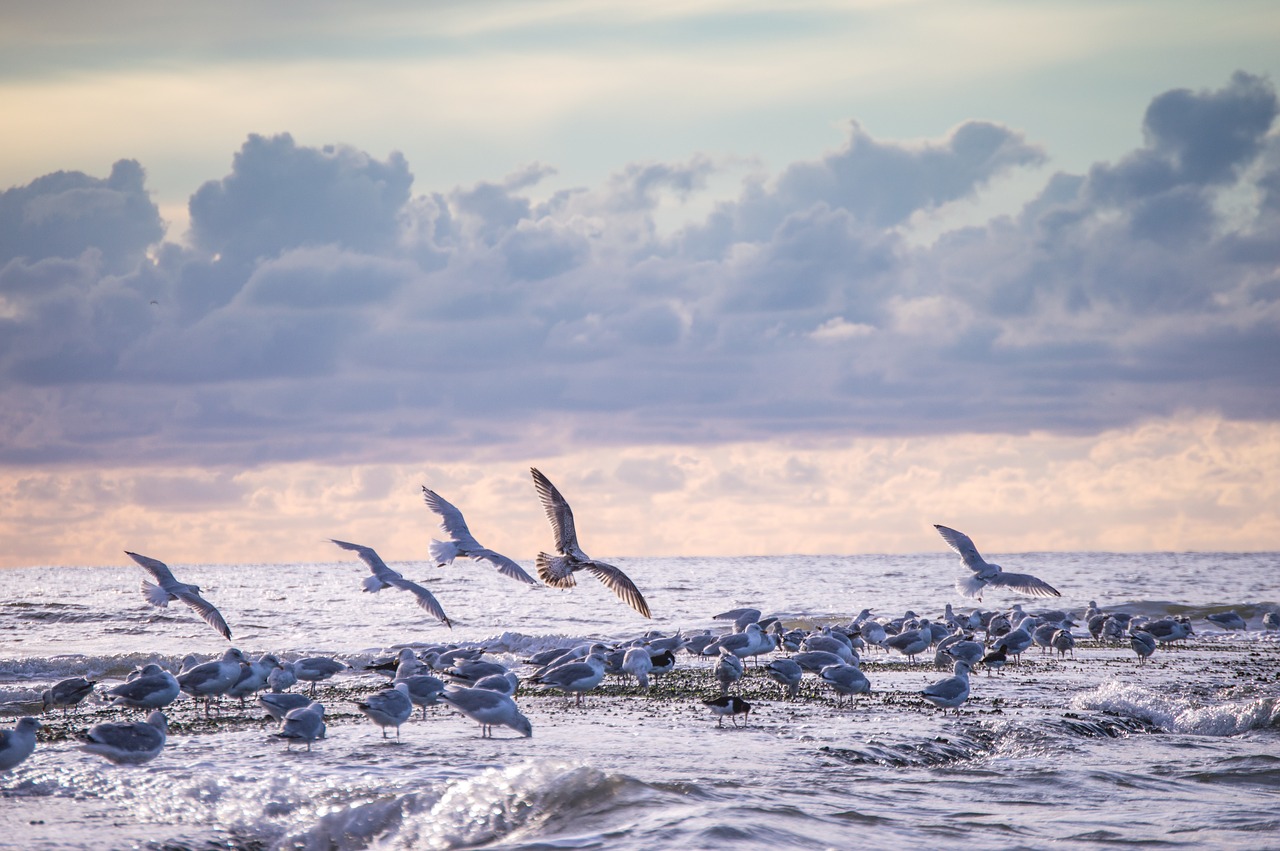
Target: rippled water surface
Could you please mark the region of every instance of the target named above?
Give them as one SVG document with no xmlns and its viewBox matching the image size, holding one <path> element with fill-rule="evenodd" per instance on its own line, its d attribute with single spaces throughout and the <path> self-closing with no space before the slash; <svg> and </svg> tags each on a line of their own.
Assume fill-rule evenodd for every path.
<svg viewBox="0 0 1280 851">
<path fill-rule="evenodd" d="M 830 694 L 808 680 L 798 701 L 788 702 L 757 672 L 740 685 L 754 707 L 747 725 L 718 727 L 698 699 L 716 694 L 708 661 L 681 656 L 670 687 L 653 696 L 610 682 L 579 708 L 563 698 L 525 689 L 517 699 L 535 727 L 529 740 L 502 728 L 484 740 L 473 723 L 440 707 L 405 725 L 398 743 L 354 713 L 353 696 L 376 691 L 382 681 L 372 673 L 347 673 L 323 696 L 333 712 L 327 739 L 288 753 L 256 711 L 228 709 L 224 726 L 202 726 L 186 697 L 174 709 L 175 724 L 164 753 L 144 767 L 118 767 L 82 751 L 66 736 L 41 743 L 30 760 L 0 776 L 0 847 L 43 848 L 456 848 L 810 848 L 892 844 L 1102 848 L 1135 842 L 1164 847 L 1280 848 L 1280 644 L 1261 628 L 1261 615 L 1279 600 L 1280 557 L 1273 554 L 1023 554 L 997 558 L 1008 568 L 1037 574 L 1064 592 L 1057 604 L 1081 612 L 1088 602 L 1150 616 L 1186 614 L 1198 633 L 1185 648 L 1162 649 L 1142 667 L 1128 648 L 1096 645 L 1081 625 L 1074 659 L 1029 654 L 996 676 L 973 675 L 973 695 L 959 715 L 939 713 L 916 696 L 939 672 L 876 652 L 864 655 L 873 693 L 839 709 Z M 236 645 L 252 657 L 269 650 L 289 659 L 324 652 L 360 665 L 403 643 L 487 646 L 501 661 L 515 663 L 537 650 L 590 638 L 616 642 L 657 631 L 725 629 L 710 616 L 733 606 L 755 606 L 793 626 L 847 621 L 864 606 L 890 618 L 909 610 L 936 617 L 948 602 L 968 612 L 950 585 L 962 567 L 946 553 L 915 556 L 617 559 L 649 599 L 655 621 L 641 619 L 588 576 L 573 592 L 526 588 L 481 567 L 393 564 L 432 590 L 456 624 L 451 631 L 433 622 L 401 592 L 361 593 L 362 566 L 356 560 L 286 565 L 172 565 L 182 580 L 198 583 L 231 623 Z M 186 654 L 214 655 L 228 644 L 184 607 L 149 609 L 139 594 L 140 568 L 125 565 L 90 568 L 47 567 L 0 571 L 0 708 L 9 717 L 39 711 L 39 692 L 61 678 L 80 675 L 111 684 L 138 664 L 156 660 L 175 668 Z M 49 735 L 121 715 L 88 703 L 77 719 L 50 718 Z M 1248 632 L 1225 633 L 1203 617 L 1230 608 L 1249 618 Z M 981 605 L 1005 609 L 1018 598 L 991 594 Z"/>
</svg>

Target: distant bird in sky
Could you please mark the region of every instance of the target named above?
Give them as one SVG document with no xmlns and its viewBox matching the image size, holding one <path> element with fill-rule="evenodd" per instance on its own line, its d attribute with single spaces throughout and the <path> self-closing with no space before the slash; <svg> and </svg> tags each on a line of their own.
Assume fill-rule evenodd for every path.
<svg viewBox="0 0 1280 851">
<path fill-rule="evenodd" d="M 551 482 L 537 468 L 530 468 L 533 480 L 554 534 L 557 557 L 541 551 L 536 558 L 539 577 L 544 583 L 556 588 L 569 588 L 576 584 L 574 572 L 587 569 L 621 599 L 646 618 L 651 618 L 649 607 L 635 584 L 618 567 L 589 558 L 578 545 L 572 510 L 567 502 Z"/>
<path fill-rule="evenodd" d="M 441 496 L 424 485 L 422 489 L 424 500 L 429 509 L 441 517 L 440 528 L 451 537 L 449 541 L 432 540 L 429 545 L 429 553 L 438 566 L 450 565 L 457 557 L 489 562 L 504 575 L 531 585 L 539 584 L 520 565 L 508 557 L 480 545 L 470 531 L 460 511 Z"/>
<path fill-rule="evenodd" d="M 951 548 L 958 553 L 973 575 L 956 580 L 956 588 L 962 595 L 980 600 L 986 586 L 1006 587 L 1014 591 L 1031 596 L 1044 597 L 1060 597 L 1061 593 L 1044 581 L 1031 575 L 1004 572 L 998 564 L 987 562 L 979 553 L 971 539 L 963 533 L 945 526 L 935 524 L 935 528 Z"/>
<path fill-rule="evenodd" d="M 132 552 L 126 551 L 127 555 L 151 574 L 158 584 L 152 584 L 143 579 L 141 586 L 145 598 L 152 606 L 167 607 L 170 601 L 179 600 L 188 605 L 225 638 L 231 640 L 231 631 L 225 620 L 218 610 L 200 595 L 200 588 L 196 585 L 179 582 L 166 564 L 156 559 Z"/>
<path fill-rule="evenodd" d="M 451 628 L 451 623 L 437 599 L 424 587 L 406 579 L 398 572 L 389 568 L 372 548 L 365 546 L 334 539 L 330 539 L 332 543 L 344 549 L 356 552 L 358 556 L 370 569 L 371 575 L 365 578 L 362 583 L 364 591 L 375 593 L 388 586 L 411 592 L 416 598 L 420 607 Z"/>
</svg>

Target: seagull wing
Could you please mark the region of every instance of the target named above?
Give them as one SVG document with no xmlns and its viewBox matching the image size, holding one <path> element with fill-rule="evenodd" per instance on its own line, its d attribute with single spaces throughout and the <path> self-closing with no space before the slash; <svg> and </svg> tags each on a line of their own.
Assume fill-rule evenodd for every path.
<svg viewBox="0 0 1280 851">
<path fill-rule="evenodd" d="M 935 528 L 950 547 L 960 555 L 965 565 L 975 572 L 982 572 L 988 567 L 988 563 L 980 555 L 971 539 L 963 533 L 945 526 L 935 524 Z"/>
<path fill-rule="evenodd" d="M 646 618 L 652 618 L 646 602 L 638 589 L 630 579 L 617 567 L 601 562 L 590 561 L 583 565 L 589 570 L 608 588 L 612 591 L 621 599 Z"/>
<path fill-rule="evenodd" d="M 501 573 L 506 576 L 533 585 L 539 584 L 522 567 L 513 560 L 506 556 L 486 548 L 480 548 L 467 554 L 470 558 L 489 562 Z"/>
<path fill-rule="evenodd" d="M 185 603 L 195 611 L 211 626 L 227 639 L 231 640 L 231 630 L 223 617 L 215 607 L 196 593 L 186 589 L 176 590 L 174 594 L 179 600 Z"/>
<path fill-rule="evenodd" d="M 712 619 L 721 620 L 736 620 L 744 616 L 749 616 L 754 614 L 756 620 L 758 620 L 761 614 L 761 610 L 754 608 L 736 608 L 718 614 L 713 616 Z"/>
<path fill-rule="evenodd" d="M 478 543 L 470 531 L 461 512 L 452 504 L 424 485 L 422 489 L 424 501 L 430 510 L 441 517 L 440 528 L 457 544 L 462 544 L 464 549 L 468 546 L 479 547 Z"/>
<path fill-rule="evenodd" d="M 151 574 L 162 587 L 179 584 L 167 565 L 159 560 L 132 552 L 125 551 L 127 555 Z"/>
<path fill-rule="evenodd" d="M 392 580 L 402 578 L 401 574 L 389 568 L 377 553 L 370 547 L 334 539 L 330 539 L 332 543 L 344 549 L 355 552 L 362 562 L 368 566 L 372 573 L 386 584 L 393 584 Z"/>
<path fill-rule="evenodd" d="M 531 472 L 537 492 L 542 503 L 555 537 L 555 545 L 558 552 L 564 554 L 578 549 L 575 526 L 571 508 L 553 484 L 537 468 L 531 468 Z"/>
<path fill-rule="evenodd" d="M 419 606 L 428 612 L 451 629 L 452 625 L 441 606 L 433 594 L 425 588 L 413 582 L 400 577 L 396 577 L 386 583 L 394 587 L 411 592 L 416 598 Z"/>
<path fill-rule="evenodd" d="M 989 585 L 1002 586 L 1031 596 L 1042 597 L 1061 597 L 1060 592 L 1044 581 L 1029 574 L 1019 574 L 1002 571 L 987 579 Z"/>
</svg>

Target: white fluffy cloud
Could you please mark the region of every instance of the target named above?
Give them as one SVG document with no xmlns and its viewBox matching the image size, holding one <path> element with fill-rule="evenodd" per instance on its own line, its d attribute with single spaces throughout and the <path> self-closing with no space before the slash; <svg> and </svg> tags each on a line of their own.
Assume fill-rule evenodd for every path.
<svg viewBox="0 0 1280 851">
<path fill-rule="evenodd" d="M 1143 147 L 1079 175 L 1058 174 L 1020 215 L 946 234 L 926 248 L 902 237 L 910 216 L 974 196 L 1009 170 L 1043 163 L 1045 153 L 1013 129 L 975 120 L 927 144 L 877 140 L 855 125 L 842 149 L 746 184 L 738 198 L 665 235 L 652 222 L 658 193 L 696 194 L 716 168 L 705 156 L 674 164 L 623 164 L 606 185 L 537 198 L 548 165 L 467 187 L 413 195 L 410 164 L 397 154 L 381 160 L 347 147 L 306 148 L 286 135 L 248 138 L 225 177 L 205 183 L 190 198 L 190 245 L 160 244 L 161 224 L 137 163 L 121 160 L 105 181 L 72 172 L 49 175 L 0 194 L 0 462 L 244 465 L 300 460 L 323 462 L 554 451 L 581 445 L 733 442 L 774 436 L 1056 432 L 1090 434 L 1192 409 L 1241 420 L 1280 418 L 1280 273 L 1280 142 L 1271 130 L 1278 109 L 1275 89 L 1263 79 L 1239 73 L 1217 91 L 1172 91 L 1154 98 L 1145 116 Z M 626 477 L 662 490 L 681 480 L 669 471 L 633 468 Z"/>
</svg>

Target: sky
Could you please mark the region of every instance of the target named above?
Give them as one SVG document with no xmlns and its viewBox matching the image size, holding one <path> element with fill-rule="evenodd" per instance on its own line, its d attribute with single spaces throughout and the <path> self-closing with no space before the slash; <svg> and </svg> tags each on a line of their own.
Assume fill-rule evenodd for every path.
<svg viewBox="0 0 1280 851">
<path fill-rule="evenodd" d="M 125 564 L 126 548 L 174 563 L 341 561 L 329 538 L 361 541 L 391 560 L 424 560 L 436 523 L 420 499 L 424 483 L 461 508 L 480 542 L 527 562 L 553 542 L 527 470 L 539 467 L 574 506 L 581 546 L 596 557 L 940 551 L 934 522 L 966 530 L 984 551 L 1280 550 L 1280 11 L 1273 2 L 701 2 L 618 4 L 586 0 L 182 5 L 127 2 L 0 5 L 0 566 Z"/>
</svg>

